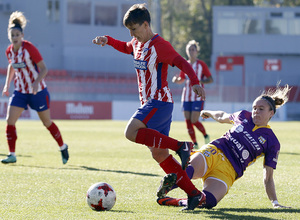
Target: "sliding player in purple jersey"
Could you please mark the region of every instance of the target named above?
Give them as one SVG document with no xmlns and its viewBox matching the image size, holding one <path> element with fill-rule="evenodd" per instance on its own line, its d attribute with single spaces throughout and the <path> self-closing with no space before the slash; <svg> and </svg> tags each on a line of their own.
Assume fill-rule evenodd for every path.
<svg viewBox="0 0 300 220">
<path fill-rule="evenodd" d="M 184 190 L 192 201 L 197 205 L 202 204 L 205 200 L 205 195 L 194 186 L 184 170 L 189 162 L 190 152 L 193 144 L 189 142 L 181 142 L 169 137 L 168 137 L 172 118 L 173 102 L 172 95 L 167 83 L 168 65 L 175 66 L 187 74 L 190 79 L 193 90 L 197 96 L 202 97 L 205 101 L 205 93 L 203 89 L 199 84 L 199 80 L 190 64 L 174 50 L 170 43 L 166 41 L 157 34 L 153 33 L 150 24 L 150 14 L 144 4 L 135 4 L 128 10 L 124 16 L 123 23 L 129 31 L 133 39 L 128 42 L 120 41 L 109 36 L 99 36 L 94 39 L 92 43 L 103 46 L 107 44 L 119 51 L 124 53 L 133 55 L 134 66 L 137 74 L 141 107 L 137 110 L 128 123 L 125 132 L 125 136 L 130 141 L 148 146 L 154 159 L 158 162 L 161 168 L 167 173 L 175 173 L 180 180 L 177 182 L 178 186 Z M 177 152 L 181 160 L 182 165 L 169 153 L 169 149 Z"/>
<path fill-rule="evenodd" d="M 277 200 L 273 175 L 273 171 L 276 167 L 280 148 L 280 143 L 268 124 L 269 120 L 274 116 L 276 109 L 288 102 L 288 94 L 290 89 L 288 85 L 283 88 L 278 87 L 275 91 L 268 91 L 257 97 L 253 103 L 252 109 L 252 113 L 244 110 L 231 114 L 221 111 L 213 111 L 205 110 L 201 111 L 201 117 L 206 118 L 212 118 L 221 123 L 233 124 L 233 127 L 220 138 L 213 141 L 192 153 L 190 164 L 186 170 L 189 177 L 193 179 L 201 178 L 203 182 L 203 191 L 206 195 L 206 202 L 199 206 L 201 208 L 213 208 L 226 195 L 236 179 L 241 177 L 248 166 L 256 161 L 259 157 L 264 156 L 264 183 L 266 192 L 274 208 L 288 208 L 279 204 Z M 188 200 L 166 197 L 167 193 L 176 187 L 176 174 L 168 174 L 162 179 L 161 184 L 157 192 L 158 198 L 157 202 L 161 205 L 183 206 L 187 205 Z"/>
</svg>

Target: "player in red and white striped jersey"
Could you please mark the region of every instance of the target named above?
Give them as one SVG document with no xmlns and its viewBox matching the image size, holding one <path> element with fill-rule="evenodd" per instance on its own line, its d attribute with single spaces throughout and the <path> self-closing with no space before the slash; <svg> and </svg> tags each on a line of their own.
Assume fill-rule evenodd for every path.
<svg viewBox="0 0 300 220">
<path fill-rule="evenodd" d="M 14 79 L 15 90 L 9 101 L 9 105 L 7 115 L 7 123 L 6 132 L 9 149 L 10 152 L 7 158 L 0 161 L 3 163 L 16 163 L 15 145 L 16 147 L 17 134 L 15 124 L 23 111 L 28 109 L 28 105 L 37 112 L 44 125 L 49 131 L 60 147 L 63 164 L 67 163 L 69 157 L 68 150 L 68 146 L 64 143 L 60 132 L 57 126 L 50 118 L 50 96 L 45 83 L 44 78 L 47 73 L 47 68 L 37 48 L 31 43 L 29 41 L 23 40 L 24 35 L 23 30 L 25 28 L 27 21 L 22 12 L 16 11 L 11 14 L 8 26 L 8 37 L 12 44 L 7 47 L 6 54 L 9 63 L 7 70 L 7 75 L 5 85 L 2 92 L 2 95 L 9 96 L 9 90 L 11 82 Z"/>
<path fill-rule="evenodd" d="M 204 104 L 204 100 L 201 100 L 201 98 L 196 96 L 192 91 L 192 88 L 190 80 L 186 79 L 186 75 L 182 70 L 179 76 L 174 76 L 172 80 L 175 83 L 182 84 L 185 80 L 185 87 L 183 88 L 181 102 L 182 100 L 182 105 L 186 122 L 187 129 L 190 136 L 194 144 L 194 148 L 198 148 L 197 139 L 195 133 L 194 126 L 203 134 L 206 144 L 210 142 L 209 136 L 206 131 L 202 123 L 199 121 L 200 111 L 203 110 Z M 194 40 L 188 42 L 186 49 L 186 53 L 188 56 L 188 61 L 193 68 L 199 80 L 204 88 L 204 84 L 208 84 L 213 82 L 213 79 L 208 67 L 202 60 L 197 59 L 198 54 L 200 50 L 199 43 Z"/>
<path fill-rule="evenodd" d="M 187 74 L 191 80 L 192 88 L 196 95 L 205 99 L 205 94 L 194 71 L 188 62 L 177 53 L 170 44 L 157 34 L 154 34 L 150 26 L 150 15 L 144 4 L 135 4 L 126 13 L 123 20 L 124 25 L 128 28 L 133 39 L 128 42 L 119 41 L 109 36 L 99 36 L 94 39 L 92 43 L 103 46 L 107 44 L 119 51 L 124 53 L 133 55 L 134 65 L 137 74 L 141 107 L 137 110 L 128 123 L 125 132 L 126 138 L 134 142 L 148 146 L 154 158 L 166 173 L 175 173 L 179 176 L 177 184 L 180 187 L 187 193 L 191 201 L 198 204 L 202 204 L 205 200 L 205 195 L 198 190 L 189 179 L 187 175 L 184 171 L 187 165 L 189 157 L 188 152 L 190 152 L 192 146 L 187 142 L 180 142 L 172 138 L 168 137 L 170 128 L 173 106 L 173 99 L 167 81 L 168 65 L 176 66 Z M 169 149 L 177 152 L 181 159 L 182 164 L 181 166 L 171 154 L 169 154 Z"/>
</svg>

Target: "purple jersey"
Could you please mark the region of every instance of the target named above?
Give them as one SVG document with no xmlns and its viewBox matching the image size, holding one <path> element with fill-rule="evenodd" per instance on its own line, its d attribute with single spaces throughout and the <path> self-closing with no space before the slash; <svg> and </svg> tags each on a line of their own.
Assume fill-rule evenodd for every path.
<svg viewBox="0 0 300 220">
<path fill-rule="evenodd" d="M 280 149 L 280 144 L 277 138 L 269 126 L 258 127 L 253 123 L 251 114 L 252 113 L 244 110 L 230 115 L 230 120 L 234 126 L 228 131 L 220 138 L 211 143 L 222 150 L 231 163 L 235 170 L 238 175 L 237 178 L 241 177 L 248 166 L 255 162 L 257 158 L 264 155 L 264 164 L 273 168 L 274 169 L 276 168 L 278 156 Z"/>
</svg>

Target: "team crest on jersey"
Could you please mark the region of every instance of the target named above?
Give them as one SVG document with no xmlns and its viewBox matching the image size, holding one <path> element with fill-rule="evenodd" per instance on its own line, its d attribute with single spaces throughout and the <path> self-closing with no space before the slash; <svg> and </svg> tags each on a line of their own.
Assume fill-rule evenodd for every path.
<svg viewBox="0 0 300 220">
<path fill-rule="evenodd" d="M 137 69 L 143 70 L 147 70 L 147 61 L 139 60 L 134 59 L 134 67 Z"/>
<path fill-rule="evenodd" d="M 259 137 L 258 138 L 259 142 L 262 144 L 264 144 L 266 141 L 266 139 L 261 136 Z"/>
<path fill-rule="evenodd" d="M 142 51 L 144 57 L 145 56 L 146 56 L 149 50 L 149 48 L 144 48 L 143 53 Z"/>
</svg>

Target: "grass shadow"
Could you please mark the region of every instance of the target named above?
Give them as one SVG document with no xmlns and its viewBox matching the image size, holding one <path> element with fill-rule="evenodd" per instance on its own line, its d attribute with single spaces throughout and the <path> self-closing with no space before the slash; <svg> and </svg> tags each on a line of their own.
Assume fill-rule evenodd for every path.
<svg viewBox="0 0 300 220">
<path fill-rule="evenodd" d="M 13 163 L 15 164 L 11 164 L 15 166 L 26 167 L 37 168 L 46 169 L 69 170 L 84 170 L 102 172 L 108 172 L 124 174 L 128 174 L 144 176 L 157 177 L 161 177 L 160 175 L 148 173 L 135 172 L 129 171 L 119 170 L 115 170 L 101 169 L 92 167 L 84 166 L 78 166 L 70 165 L 62 167 L 54 167 L 40 166 L 28 165 Z"/>
<path fill-rule="evenodd" d="M 115 170 L 101 169 L 92 167 L 84 166 L 78 166 L 81 168 L 91 171 L 96 171 L 111 172 L 125 174 L 129 174 L 138 175 L 145 176 L 160 177 L 160 175 L 153 174 L 149 173 L 143 173 L 128 171 L 119 170 Z"/>
<path fill-rule="evenodd" d="M 23 158 L 27 157 L 25 158 L 31 158 L 32 156 L 31 155 L 27 155 L 17 154 L 17 157 L 25 157 Z M 1 158 L 3 156 L 4 157 L 8 155 L 9 154 L 0 154 Z"/>
<path fill-rule="evenodd" d="M 296 153 L 286 152 L 280 152 L 280 156 L 282 154 L 289 155 L 300 156 L 300 153 Z"/>
<path fill-rule="evenodd" d="M 273 213 L 300 213 L 300 209 L 292 209 L 294 208 L 288 209 L 278 209 L 270 208 L 264 209 L 238 208 L 221 208 L 219 209 L 214 209 L 210 210 L 202 209 L 197 209 L 193 211 L 193 214 L 204 213 L 210 216 L 210 218 L 217 219 L 233 219 L 254 220 L 258 219 L 260 220 L 264 220 L 271 219 L 268 217 L 258 216 L 254 216 L 250 213 L 266 213 L 266 214 Z M 250 214 L 247 216 L 243 215 L 248 212 Z M 244 214 L 239 214 L 239 213 L 243 213 Z M 274 219 L 276 219 L 275 216 Z M 234 212 L 236 213 L 231 213 Z"/>
</svg>

